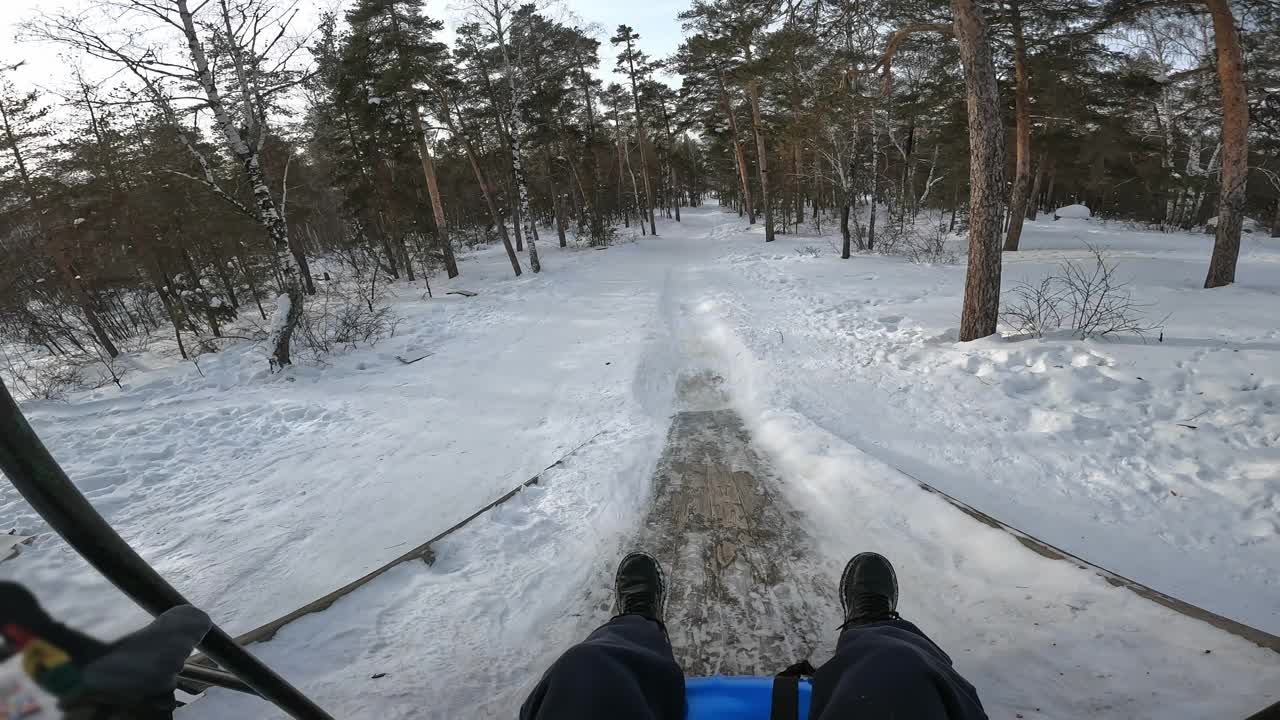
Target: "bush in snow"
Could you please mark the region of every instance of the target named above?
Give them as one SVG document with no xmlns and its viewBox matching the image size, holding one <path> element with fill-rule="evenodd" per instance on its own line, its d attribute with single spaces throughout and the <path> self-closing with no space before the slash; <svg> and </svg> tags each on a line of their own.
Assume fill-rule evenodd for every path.
<svg viewBox="0 0 1280 720">
<path fill-rule="evenodd" d="M 951 264 L 959 261 L 959 255 L 954 247 L 949 247 L 946 242 L 948 235 L 947 228 L 928 220 L 909 225 L 890 222 L 877 231 L 875 249 L 882 254 L 904 256 L 912 262 L 920 264 Z"/>
<path fill-rule="evenodd" d="M 921 264 L 953 264 L 959 261 L 959 255 L 954 247 L 949 247 L 946 242 L 948 235 L 947 229 L 940 224 L 936 225 L 931 222 L 917 224 L 907 229 L 900 242 L 902 252 L 911 262 Z"/>
<path fill-rule="evenodd" d="M 1001 320 L 1017 334 L 1028 334 L 1038 336 L 1068 327 L 1078 338 L 1085 339 L 1117 333 L 1131 333 L 1143 337 L 1162 328 L 1163 323 L 1147 323 L 1142 316 L 1143 306 L 1134 301 L 1126 283 L 1118 281 L 1115 275 L 1116 264 L 1110 261 L 1099 247 L 1088 245 L 1092 262 L 1066 261 L 1059 266 L 1059 272 L 1041 279 L 1038 283 L 1021 282 L 1008 291 L 1001 313 Z"/>
<path fill-rule="evenodd" d="M 329 282 L 317 284 L 317 292 L 306 305 L 295 334 L 304 349 L 318 361 L 324 356 L 339 350 L 374 344 L 393 335 L 398 321 L 387 300 L 387 292 L 376 252 L 363 246 L 350 246 L 339 254 L 344 266 Z"/>
<path fill-rule="evenodd" d="M 0 370 L 4 381 L 18 399 L 65 400 L 68 393 L 83 389 L 88 386 L 83 369 L 83 364 L 65 362 L 60 358 L 46 357 L 43 362 L 33 362 L 25 358 L 16 358 L 4 351 L 1 355 L 5 365 Z"/>
</svg>

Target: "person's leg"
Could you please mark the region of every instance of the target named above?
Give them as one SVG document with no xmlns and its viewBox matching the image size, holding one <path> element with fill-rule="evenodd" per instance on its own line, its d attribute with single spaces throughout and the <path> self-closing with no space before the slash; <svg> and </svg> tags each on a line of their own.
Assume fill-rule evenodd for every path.
<svg viewBox="0 0 1280 720">
<path fill-rule="evenodd" d="M 898 595 L 896 574 L 888 560 L 874 553 L 863 553 L 850 560 L 839 583 L 845 621 L 834 657 L 817 671 L 813 681 L 810 717 L 814 720 L 843 720 L 853 717 L 896 717 L 926 720 L 985 720 L 986 716 L 974 687 L 956 672 L 949 657 L 913 624 L 900 619 L 896 611 Z"/>
<path fill-rule="evenodd" d="M 955 671 L 948 656 L 913 624 L 905 620 L 894 619 L 846 628 L 842 633 L 834 657 L 819 669 L 814 677 L 810 718 L 817 720 L 842 720 L 855 717 L 897 717 L 924 720 L 980 720 L 986 718 L 975 688 Z"/>
<path fill-rule="evenodd" d="M 682 720 L 685 710 L 685 687 L 683 671 L 675 659 L 665 629 L 661 623 L 665 594 L 660 566 L 653 558 L 642 553 L 631 553 L 619 565 L 616 584 L 618 616 L 596 630 L 583 642 L 569 649 L 550 667 L 521 708 L 520 720 L 553 718 L 557 720 Z"/>
<path fill-rule="evenodd" d="M 551 718 L 567 720 L 593 720 L 598 717 L 613 720 L 681 720 L 685 706 L 684 674 L 674 657 L 665 632 L 657 622 L 638 615 L 621 615 L 597 629 L 583 642 L 569 649 L 553 664 L 521 708 L 520 719 Z"/>
</svg>

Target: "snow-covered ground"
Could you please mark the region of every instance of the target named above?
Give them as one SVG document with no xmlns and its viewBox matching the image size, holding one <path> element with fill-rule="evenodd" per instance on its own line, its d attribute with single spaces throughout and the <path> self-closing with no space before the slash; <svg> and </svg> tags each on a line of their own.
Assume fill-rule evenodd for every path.
<svg viewBox="0 0 1280 720">
<path fill-rule="evenodd" d="M 1199 717 L 1243 714 L 1278 699 L 1278 656 L 1152 604 L 1065 563 L 1046 560 L 917 489 L 906 472 L 1048 542 L 1170 594 L 1270 632 L 1280 633 L 1280 334 L 1274 322 L 1280 267 L 1277 242 L 1247 235 L 1236 286 L 1201 290 L 1211 237 L 1134 232 L 1081 219 L 1028 223 L 1021 252 L 1005 255 L 1005 288 L 1087 254 L 1085 241 L 1105 247 L 1154 321 L 1168 315 L 1162 340 L 993 339 L 955 343 L 964 267 L 918 265 L 870 254 L 842 261 L 828 237 L 784 236 L 765 246 L 761 231 L 709 206 L 660 227 L 661 236 L 600 251 L 543 249 L 546 271 L 514 280 L 498 248 L 469 257 L 452 286 L 480 293 L 427 300 L 403 285 L 396 308 L 406 319 L 392 341 L 269 377 L 260 349 L 234 348 L 202 362 L 203 378 L 189 365 L 167 364 L 71 402 L 25 405 L 37 430 L 99 508 L 160 571 L 233 632 L 247 629 L 324 594 L 426 539 L 587 441 L 542 483 L 440 544 L 436 566 L 404 565 L 319 615 L 305 617 L 256 650 L 341 717 L 509 716 L 541 669 L 567 644 L 607 615 L 607 573 L 642 518 L 679 371 L 697 363 L 722 375 L 735 406 L 776 468 L 833 578 L 850 553 L 874 547 L 894 558 L 903 579 L 903 611 L 931 631 L 978 687 L 993 716 Z M 110 636 L 138 625 L 143 617 L 55 540 L 44 536 L 0 567 L 0 575 L 28 582 L 63 619 Z M 182 713 L 191 717 L 245 717 L 263 708 L 216 691 Z M 8 487 L 0 488 L 0 518 L 30 532 L 43 527 Z M 411 366 L 394 359 L 432 352 Z"/>
</svg>

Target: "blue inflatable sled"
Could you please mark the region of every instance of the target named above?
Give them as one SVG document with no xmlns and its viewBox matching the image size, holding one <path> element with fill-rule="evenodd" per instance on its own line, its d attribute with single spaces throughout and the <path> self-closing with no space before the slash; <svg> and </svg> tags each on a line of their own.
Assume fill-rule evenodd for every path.
<svg viewBox="0 0 1280 720">
<path fill-rule="evenodd" d="M 743 676 L 739 677 L 713 676 L 686 679 L 687 720 L 791 720 L 808 718 L 811 696 L 811 684 L 808 679 Z"/>
</svg>

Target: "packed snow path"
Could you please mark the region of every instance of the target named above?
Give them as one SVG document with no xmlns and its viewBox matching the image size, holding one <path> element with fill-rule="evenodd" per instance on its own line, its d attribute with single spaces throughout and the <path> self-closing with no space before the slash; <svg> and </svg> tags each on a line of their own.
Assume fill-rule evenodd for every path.
<svg viewBox="0 0 1280 720">
<path fill-rule="evenodd" d="M 602 250 L 545 251 L 545 273 L 513 280 L 497 247 L 471 256 L 453 286 L 479 291 L 477 297 L 420 300 L 421 289 L 399 286 L 403 325 L 395 340 L 268 378 L 259 352 L 234 349 L 201 362 L 207 376 L 160 358 L 155 369 L 67 405 L 39 403 L 26 408 L 38 430 L 103 511 L 160 571 L 236 633 L 299 607 L 446 528 L 597 433 L 605 432 L 526 492 L 440 543 L 434 566 L 407 562 L 322 613 L 303 617 L 254 650 L 339 717 L 509 717 L 548 663 L 610 614 L 612 568 L 644 534 L 649 508 L 662 501 L 660 459 L 673 419 L 689 402 L 677 379 L 719 376 L 721 397 L 746 430 L 729 433 L 759 458 L 758 488 L 803 541 L 793 573 L 813 614 L 776 664 L 788 664 L 819 635 L 812 659 L 819 663 L 839 621 L 833 586 L 845 559 L 861 549 L 881 550 L 898 565 L 904 614 L 930 633 L 978 688 L 992 717 L 1240 717 L 1277 700 L 1280 672 L 1276 654 L 1144 600 L 1068 563 L 1049 560 L 917 488 L 897 467 L 1076 554 L 1178 596 L 1274 633 L 1280 626 L 1276 443 L 1280 435 L 1280 340 L 1270 312 L 1280 285 L 1280 252 L 1256 240 L 1246 244 L 1236 287 L 1199 291 L 1208 245 L 1204 237 L 1108 231 L 1086 221 L 1028 224 L 1025 251 L 1006 259 L 1007 281 L 1042 274 L 1063 257 L 1083 257 L 1082 238 L 1108 243 L 1137 278 L 1138 299 L 1174 313 L 1162 345 L 1069 340 L 953 342 L 963 266 L 918 266 L 875 255 L 839 261 L 826 238 L 782 236 L 771 245 L 736 217 L 709 206 L 658 226 L 662 235 Z M 107 635 L 137 623 L 140 614 L 50 538 L 43 536 L 0 570 L 32 585 L 63 618 Z M 267 710 L 252 699 L 215 690 L 182 712 L 184 718 L 262 717 Z M 25 534 L 42 529 L 22 503 L 5 494 L 0 509 Z M 393 359 L 417 351 L 435 354 L 409 367 Z"/>
<path fill-rule="evenodd" d="M 687 675 L 774 675 L 792 662 L 811 658 L 831 637 L 830 627 L 821 625 L 836 597 L 832 579 L 819 577 L 806 551 L 812 544 L 793 518 L 795 512 L 781 496 L 776 475 L 754 447 L 742 419 L 731 408 L 720 377 L 704 371 L 684 376 L 679 382 L 676 413 L 654 476 L 654 500 L 637 545 L 658 556 L 664 564 L 668 584 L 667 627 L 677 657 Z"/>
</svg>

